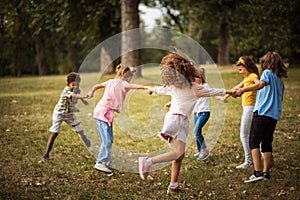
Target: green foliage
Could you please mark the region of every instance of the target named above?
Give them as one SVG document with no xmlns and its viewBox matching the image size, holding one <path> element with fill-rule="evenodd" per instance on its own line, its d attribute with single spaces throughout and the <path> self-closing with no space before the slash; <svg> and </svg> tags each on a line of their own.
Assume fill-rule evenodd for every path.
<svg viewBox="0 0 300 200">
<path fill-rule="evenodd" d="M 94 46 L 108 37 L 120 31 L 120 2 L 115 0 L 96 1 L 98 0 L 68 1 L 57 0 L 51 1 L 28 1 L 22 0 L 20 1 L 1 1 L 0 22 L 0 42 L 1 46 L 0 53 L 0 62 L 1 68 L 0 75 L 20 75 L 29 73 L 36 74 L 53 74 L 72 71 L 77 71 L 83 59 Z M 58 66 L 63 66 L 63 69 L 59 69 Z"/>
</svg>

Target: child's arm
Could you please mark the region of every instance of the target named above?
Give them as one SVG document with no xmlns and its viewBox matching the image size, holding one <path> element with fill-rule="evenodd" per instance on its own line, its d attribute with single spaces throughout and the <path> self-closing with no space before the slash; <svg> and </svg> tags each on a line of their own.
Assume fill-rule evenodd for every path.
<svg viewBox="0 0 300 200">
<path fill-rule="evenodd" d="M 94 95 L 95 91 L 101 88 L 103 88 L 105 87 L 101 84 L 97 84 L 96 86 L 95 84 L 89 92 L 88 91 L 87 98 L 92 98 Z"/>
<path fill-rule="evenodd" d="M 227 94 L 223 96 L 214 96 L 214 98 L 223 102 L 224 103 L 228 103 L 228 100 L 227 99 L 232 95 L 229 94 Z"/>
<path fill-rule="evenodd" d="M 233 91 L 237 90 L 241 88 L 243 88 L 244 84 L 243 80 L 242 82 L 241 82 L 237 85 L 232 88 Z M 228 103 L 228 98 L 232 95 L 230 94 L 226 94 L 225 96 L 221 97 L 221 99 L 219 99 L 225 103 Z"/>
<path fill-rule="evenodd" d="M 260 80 L 257 78 L 254 79 L 254 83 L 253 85 L 242 88 L 235 90 L 234 95 L 239 96 L 240 96 L 245 92 L 251 91 L 258 90 L 264 87 L 266 84 L 265 82 Z"/>
<path fill-rule="evenodd" d="M 81 99 L 88 98 L 88 95 L 84 95 L 78 94 L 73 93 L 71 96 L 73 97 L 71 98 Z"/>
<path fill-rule="evenodd" d="M 125 88 L 130 89 L 147 89 L 147 86 L 145 86 L 137 84 L 127 84 L 126 83 Z"/>
<path fill-rule="evenodd" d="M 81 100 L 84 105 L 88 105 L 89 104 L 88 101 L 84 100 L 86 99 L 81 99 Z"/>
</svg>

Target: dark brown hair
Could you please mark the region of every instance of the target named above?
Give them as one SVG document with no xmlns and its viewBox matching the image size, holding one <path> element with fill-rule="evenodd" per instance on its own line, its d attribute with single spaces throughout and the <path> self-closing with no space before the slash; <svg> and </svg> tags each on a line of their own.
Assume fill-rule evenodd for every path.
<svg viewBox="0 0 300 200">
<path fill-rule="evenodd" d="M 281 57 L 278 53 L 274 52 L 267 52 L 265 55 L 260 58 L 260 62 L 262 70 L 268 69 L 277 74 L 277 76 L 281 78 L 283 77 L 287 78 L 287 68 L 283 63 L 283 61 Z"/>
<path fill-rule="evenodd" d="M 237 66 L 242 66 L 246 68 L 248 72 L 253 73 L 255 73 L 259 78 L 259 74 L 258 69 L 256 65 L 253 60 L 249 57 L 245 56 L 241 56 L 238 61 L 236 65 Z"/>
<path fill-rule="evenodd" d="M 198 71 L 192 62 L 187 58 L 183 56 L 176 53 L 170 53 L 164 57 L 163 58 L 160 65 L 161 65 L 161 74 L 164 85 L 168 86 L 173 85 L 176 87 L 182 88 L 187 86 L 191 86 L 192 82 L 193 82 L 195 77 L 199 77 L 199 73 Z"/>
<path fill-rule="evenodd" d="M 68 74 L 67 77 L 67 84 L 71 83 L 72 82 L 80 82 L 81 80 L 80 75 L 79 74 L 75 72 L 72 72 Z"/>
</svg>

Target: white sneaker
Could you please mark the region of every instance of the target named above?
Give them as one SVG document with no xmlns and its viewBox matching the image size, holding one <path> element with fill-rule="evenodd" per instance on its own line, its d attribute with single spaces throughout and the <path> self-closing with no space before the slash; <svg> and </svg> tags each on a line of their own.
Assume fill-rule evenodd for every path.
<svg viewBox="0 0 300 200">
<path fill-rule="evenodd" d="M 96 163 L 94 166 L 95 169 L 101 171 L 102 171 L 106 173 L 112 173 L 112 171 L 105 165 L 101 163 Z"/>
<path fill-rule="evenodd" d="M 207 159 L 210 155 L 210 152 L 207 150 L 203 150 L 205 151 L 201 151 L 198 156 L 197 160 L 203 160 Z"/>
<path fill-rule="evenodd" d="M 242 164 L 237 166 L 236 165 L 236 169 L 242 169 L 249 168 L 253 166 L 253 164 L 245 163 Z"/>
<path fill-rule="evenodd" d="M 142 180 L 148 179 L 147 178 L 149 170 L 150 172 L 150 167 L 147 163 L 146 161 L 147 157 L 139 157 L 138 161 L 139 167 L 139 173 Z"/>
<path fill-rule="evenodd" d="M 255 182 L 261 180 L 265 179 L 264 178 L 263 174 L 259 176 L 255 176 L 254 174 L 252 175 L 248 178 L 248 179 L 244 181 L 244 183 Z"/>
<path fill-rule="evenodd" d="M 201 152 L 198 152 L 192 156 L 197 157 L 198 157 L 200 153 Z"/>
</svg>

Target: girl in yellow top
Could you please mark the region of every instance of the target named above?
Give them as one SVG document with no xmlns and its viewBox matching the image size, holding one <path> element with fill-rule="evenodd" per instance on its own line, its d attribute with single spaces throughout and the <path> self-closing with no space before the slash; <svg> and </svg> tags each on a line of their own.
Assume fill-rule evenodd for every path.
<svg viewBox="0 0 300 200">
<path fill-rule="evenodd" d="M 251 124 L 253 116 L 253 111 L 256 100 L 256 91 L 251 91 L 243 93 L 242 98 L 243 113 L 242 114 L 240 129 L 240 138 L 243 146 L 245 157 L 245 162 L 235 167 L 238 169 L 251 167 L 253 164 L 249 143 L 249 139 Z M 259 75 L 257 66 L 255 64 L 251 58 L 245 56 L 241 56 L 236 64 L 238 71 L 239 69 L 239 73 L 243 75 L 244 77 L 243 81 L 234 87 L 233 88 L 232 90 L 239 90 L 245 87 L 250 86 L 254 84 L 259 82 Z M 226 101 L 226 100 L 229 96 L 230 95 L 226 96 L 224 100 Z"/>
</svg>

